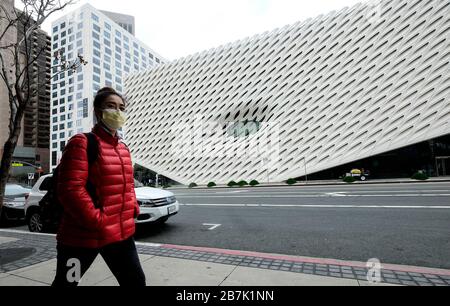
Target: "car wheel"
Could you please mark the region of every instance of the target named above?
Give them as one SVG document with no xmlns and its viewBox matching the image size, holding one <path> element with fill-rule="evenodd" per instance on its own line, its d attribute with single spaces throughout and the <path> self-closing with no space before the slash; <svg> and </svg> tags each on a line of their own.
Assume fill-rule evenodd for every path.
<svg viewBox="0 0 450 306">
<path fill-rule="evenodd" d="M 35 211 L 31 213 L 28 219 L 28 227 L 30 232 L 34 232 L 41 233 L 44 231 L 44 226 L 40 213 L 37 211 Z"/>
<path fill-rule="evenodd" d="M 366 179 L 366 177 L 365 176 L 361 176 L 360 180 L 361 178 L 361 181 L 365 181 Z"/>
</svg>

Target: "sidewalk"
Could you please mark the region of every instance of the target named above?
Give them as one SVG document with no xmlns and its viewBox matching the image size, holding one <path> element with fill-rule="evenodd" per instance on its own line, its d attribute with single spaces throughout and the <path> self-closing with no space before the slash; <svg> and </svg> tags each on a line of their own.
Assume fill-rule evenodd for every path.
<svg viewBox="0 0 450 306">
<path fill-rule="evenodd" d="M 147 284 L 151 286 L 373 286 L 367 280 L 367 271 L 365 263 L 270 254 L 169 245 L 142 243 L 136 243 L 143 268 L 147 278 Z M 56 260 L 55 239 L 53 235 L 36 234 L 6 230 L 0 230 L 0 286 L 50 286 L 55 274 Z M 417 286 L 450 285 L 450 270 L 443 270 L 404 266 L 384 265 L 382 272 L 382 283 L 377 285 L 408 285 Z M 81 281 L 80 286 L 118 286 L 117 282 L 100 255 Z"/>
<path fill-rule="evenodd" d="M 360 185 L 383 184 L 391 184 L 428 183 L 437 183 L 450 182 L 450 176 L 446 176 L 444 177 L 434 177 L 429 179 L 425 181 L 420 181 L 407 178 L 389 179 L 371 179 L 364 181 L 357 181 L 351 184 L 343 182 L 342 180 L 317 180 L 305 182 L 306 181 L 300 181 L 293 185 L 289 185 L 285 183 L 265 183 L 261 182 L 261 184 L 253 187 L 248 186 L 242 187 L 228 187 L 227 185 L 223 185 L 219 184 L 213 188 L 209 188 L 205 186 L 199 186 L 191 189 L 184 185 L 180 186 L 173 186 L 166 189 L 169 190 L 180 190 L 185 189 L 194 190 L 209 189 L 207 190 L 223 188 L 231 189 L 235 188 L 236 189 L 272 187 L 284 187 L 288 188 L 294 186 L 322 186 L 345 185 Z"/>
</svg>

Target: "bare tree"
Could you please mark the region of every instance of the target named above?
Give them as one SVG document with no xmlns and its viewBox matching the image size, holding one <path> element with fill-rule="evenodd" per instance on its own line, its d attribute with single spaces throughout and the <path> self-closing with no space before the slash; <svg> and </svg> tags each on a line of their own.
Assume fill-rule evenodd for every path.
<svg viewBox="0 0 450 306">
<path fill-rule="evenodd" d="M 26 110 L 32 98 L 36 96 L 39 89 L 31 78 L 33 64 L 36 62 L 47 46 L 33 46 L 33 37 L 44 21 L 53 14 L 64 9 L 78 0 L 20 0 L 20 10 L 9 7 L 2 1 L 0 8 L 0 23 L 4 25 L 0 30 L 0 82 L 3 82 L 8 92 L 9 110 L 9 133 L 6 142 L 2 144 L 4 149 L 0 167 L 0 215 L 5 193 L 5 187 L 9 177 L 12 159 L 21 132 L 22 121 Z M 87 64 L 82 55 L 78 55 L 77 59 L 70 62 L 66 60 L 58 50 L 54 55 L 57 65 L 51 68 L 59 74 L 70 70 L 75 71 L 82 65 Z M 14 32 L 14 41 L 5 39 Z"/>
</svg>

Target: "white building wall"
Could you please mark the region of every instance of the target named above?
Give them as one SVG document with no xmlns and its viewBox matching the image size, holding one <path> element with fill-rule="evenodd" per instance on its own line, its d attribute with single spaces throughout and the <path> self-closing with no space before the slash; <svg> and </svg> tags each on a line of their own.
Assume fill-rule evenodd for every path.
<svg viewBox="0 0 450 306">
<path fill-rule="evenodd" d="M 51 161 L 51 168 L 54 169 L 62 156 L 62 149 L 70 137 L 78 133 L 90 132 L 94 124 L 94 113 L 93 102 L 96 91 L 105 86 L 109 86 L 124 94 L 124 84 L 125 76 L 133 72 L 151 69 L 164 62 L 163 58 L 102 13 L 90 5 L 87 4 L 52 23 L 52 53 L 63 47 L 67 58 L 72 53 L 70 60 L 74 60 L 79 52 L 89 64 L 80 68 L 78 72 L 71 75 L 67 71 L 62 78 L 58 77 L 52 80 L 52 92 Z M 136 63 L 134 55 L 135 44 L 138 48 Z M 107 55 L 105 47 L 110 50 L 111 54 Z M 62 47 L 62 40 L 66 39 L 66 44 Z M 127 51 L 131 62 L 127 63 Z M 68 34 L 68 29 L 72 29 L 72 33 Z M 73 79 L 73 83 L 69 84 L 69 79 Z M 61 37 L 63 32 L 66 32 L 65 37 Z M 64 28 L 60 28 L 62 24 L 66 24 Z M 108 47 L 105 39 L 110 42 Z M 69 50 L 69 45 L 72 45 L 72 50 Z M 100 52 L 94 55 L 94 50 Z M 61 87 L 61 81 L 66 82 Z M 128 45 L 129 51 L 124 46 Z M 116 54 L 121 57 L 116 59 Z M 109 73 L 111 78 L 106 78 Z M 64 121 L 60 116 L 65 116 Z M 110 58 L 109 63 L 106 57 Z M 105 33 L 110 33 L 109 37 Z M 93 79 L 98 76 L 98 80 Z M 73 116 L 69 120 L 68 116 Z M 72 123 L 72 127 L 67 126 Z M 95 46 L 96 42 L 100 45 Z"/>
<path fill-rule="evenodd" d="M 299 23 L 187 57 L 151 71 L 130 76 L 127 81 L 127 92 L 130 102 L 131 115 L 128 126 L 128 140 L 135 162 L 184 184 L 209 182 L 226 183 L 232 180 L 252 180 L 278 182 L 316 172 L 448 134 L 450 129 L 450 2 L 446 0 L 388 0 L 377 3 L 361 4 Z M 247 121 L 258 122 L 249 124 L 249 136 L 232 136 L 230 124 Z"/>
</svg>

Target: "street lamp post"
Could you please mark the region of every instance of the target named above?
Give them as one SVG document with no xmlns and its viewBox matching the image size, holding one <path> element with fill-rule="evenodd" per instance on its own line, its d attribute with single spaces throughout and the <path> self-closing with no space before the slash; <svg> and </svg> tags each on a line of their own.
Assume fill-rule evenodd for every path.
<svg viewBox="0 0 450 306">
<path fill-rule="evenodd" d="M 308 183 L 307 173 L 306 164 L 306 159 L 305 157 L 303 158 L 304 162 L 305 176 L 305 185 L 309 184 Z"/>
</svg>

